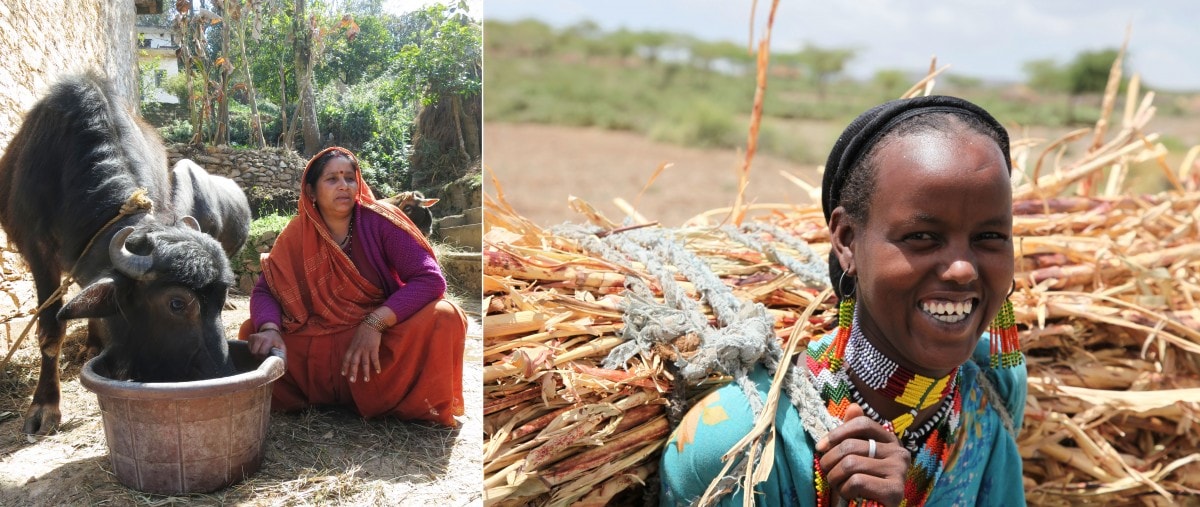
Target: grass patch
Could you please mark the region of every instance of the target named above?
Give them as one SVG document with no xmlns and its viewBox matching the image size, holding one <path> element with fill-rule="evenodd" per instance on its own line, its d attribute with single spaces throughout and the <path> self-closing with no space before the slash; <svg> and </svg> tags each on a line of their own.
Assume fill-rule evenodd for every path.
<svg viewBox="0 0 1200 507">
<path fill-rule="evenodd" d="M 295 215 L 270 214 L 251 221 L 249 235 L 245 245 L 234 257 L 232 267 L 236 277 L 240 278 L 243 274 L 251 273 L 256 275 L 260 271 L 258 267 L 260 254 L 269 251 L 279 233 L 290 221 Z"/>
<path fill-rule="evenodd" d="M 264 233 L 271 232 L 279 233 L 283 228 L 296 215 L 271 214 L 252 221 L 250 228 L 250 239 L 261 237 Z"/>
</svg>

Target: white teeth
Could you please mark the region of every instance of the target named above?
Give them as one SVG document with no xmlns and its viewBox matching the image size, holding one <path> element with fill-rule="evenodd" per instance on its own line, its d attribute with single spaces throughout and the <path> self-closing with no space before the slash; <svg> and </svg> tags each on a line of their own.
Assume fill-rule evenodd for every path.
<svg viewBox="0 0 1200 507">
<path fill-rule="evenodd" d="M 957 315 L 931 315 L 936 319 L 943 322 L 950 323 L 955 323 L 960 321 L 966 318 L 968 316 L 965 314 L 961 314 Z"/>
<path fill-rule="evenodd" d="M 940 301 L 927 301 L 922 304 L 923 310 L 939 320 L 945 322 L 951 323 L 960 321 L 966 318 L 973 310 L 973 304 L 972 299 L 960 302 Z"/>
</svg>

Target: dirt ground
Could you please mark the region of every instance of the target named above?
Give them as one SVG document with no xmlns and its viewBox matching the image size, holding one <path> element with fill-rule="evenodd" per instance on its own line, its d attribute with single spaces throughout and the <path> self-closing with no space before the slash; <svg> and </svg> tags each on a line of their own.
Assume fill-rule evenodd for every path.
<svg viewBox="0 0 1200 507">
<path fill-rule="evenodd" d="M 82 322 L 71 324 L 63 352 L 62 385 L 62 422 L 60 432 L 30 443 L 21 431 L 22 417 L 37 379 L 35 335 L 26 339 L 0 378 L 0 505 L 332 505 L 481 505 L 482 462 L 482 330 L 479 323 L 479 301 L 457 298 L 471 319 L 466 348 L 463 386 L 467 414 L 459 419 L 461 425 L 453 430 L 391 420 L 364 420 L 352 413 L 330 409 L 315 409 L 295 414 L 272 414 L 261 471 L 248 480 L 212 494 L 169 497 L 141 493 L 122 486 L 113 474 L 95 395 L 80 386 L 77 375 L 85 358 Z M 23 302 L 22 309 L 32 308 L 33 293 L 28 278 L 12 272 L 8 261 L 3 289 L 16 298 L 0 302 L 0 316 L 13 314 L 13 303 Z M 223 314 L 227 335 L 236 336 L 237 327 L 248 315 L 248 297 L 232 295 L 236 308 Z M 27 319 L 12 321 L 0 349 L 6 353 Z"/>
<path fill-rule="evenodd" d="M 678 226 L 699 213 L 731 205 L 736 194 L 742 155 L 732 150 L 697 149 L 655 142 L 637 134 L 596 129 L 529 124 L 490 123 L 484 127 L 485 166 L 497 175 L 507 201 L 525 217 L 542 226 L 567 222 L 585 222 L 584 217 L 569 208 L 567 198 L 572 195 L 582 198 L 614 222 L 621 223 L 626 215 L 611 201 L 618 197 L 627 201 L 647 219 L 668 226 Z M 820 188 L 820 178 L 813 166 L 803 166 L 773 157 L 758 155 L 754 160 L 746 199 L 756 203 L 807 204 L 811 202 L 808 192 L 779 174 L 783 170 Z M 638 196 L 661 163 L 674 163 L 657 178 L 639 201 Z M 489 175 L 485 172 L 485 186 L 490 196 L 497 193 Z"/>
</svg>

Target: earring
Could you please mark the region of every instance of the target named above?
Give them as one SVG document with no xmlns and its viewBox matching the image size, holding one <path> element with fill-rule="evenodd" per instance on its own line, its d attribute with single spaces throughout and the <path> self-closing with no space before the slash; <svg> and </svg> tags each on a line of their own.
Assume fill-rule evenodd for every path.
<svg viewBox="0 0 1200 507">
<path fill-rule="evenodd" d="M 830 368 L 836 372 L 840 368 L 850 336 L 853 323 L 856 301 L 854 297 L 856 290 L 852 290 L 848 293 L 842 291 L 843 295 L 838 305 L 838 331 L 831 345 Z M 844 270 L 838 280 L 838 290 L 842 290 L 845 277 Z M 856 285 L 852 285 L 852 289 L 856 289 Z"/>
<path fill-rule="evenodd" d="M 1022 364 L 1024 360 L 1020 347 L 1014 312 L 1010 297 L 1015 289 L 1015 280 L 1013 287 L 1003 303 L 999 312 L 989 327 L 990 341 L 990 366 L 994 369 L 1002 367 L 1007 368 Z"/>
<path fill-rule="evenodd" d="M 838 292 L 841 296 L 842 299 L 850 299 L 854 297 L 856 293 L 856 282 L 853 276 L 851 279 L 851 290 L 847 292 L 844 288 L 844 283 L 846 272 L 842 271 L 839 277 L 837 286 Z"/>
</svg>

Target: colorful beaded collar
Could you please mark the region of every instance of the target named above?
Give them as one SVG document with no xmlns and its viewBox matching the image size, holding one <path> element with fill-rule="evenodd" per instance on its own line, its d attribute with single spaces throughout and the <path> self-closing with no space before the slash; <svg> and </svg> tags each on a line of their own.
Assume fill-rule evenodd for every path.
<svg viewBox="0 0 1200 507">
<path fill-rule="evenodd" d="M 916 431 L 906 432 L 912 421 L 910 412 L 892 421 L 884 419 L 864 402 L 848 376 L 848 370 L 854 367 L 856 376 L 860 371 L 854 365 L 870 368 L 869 362 L 877 359 L 859 359 L 858 354 L 870 356 L 877 354 L 894 365 L 893 361 L 878 353 L 857 330 L 853 299 L 847 298 L 840 304 L 838 332 L 830 343 L 809 348 L 805 360 L 811 379 L 825 401 L 828 412 L 835 417 L 841 419 L 850 403 L 858 403 L 870 417 L 899 435 L 914 457 L 906 477 L 904 506 L 922 505 L 936 482 L 953 447 L 961 420 L 962 400 L 958 384 L 958 369 L 943 379 L 921 380 L 922 391 L 939 391 L 939 396 L 927 401 L 928 395 L 903 395 L 908 389 L 900 390 L 899 401 L 907 406 L 930 407 L 939 402 L 944 404 L 933 418 Z M 814 459 L 814 485 L 819 506 L 830 506 L 830 491 L 817 455 Z M 860 378 L 872 377 L 867 385 L 889 385 L 902 369 L 897 366 L 891 373 L 881 376 L 876 372 L 865 372 Z M 850 351 L 851 337 L 857 334 L 854 351 Z M 907 372 L 914 379 L 920 376 Z M 910 379 L 902 385 L 913 384 Z M 905 422 L 903 429 L 896 427 Z M 910 405 L 904 401 L 915 401 Z M 874 505 L 873 501 L 863 505 Z"/>
</svg>

